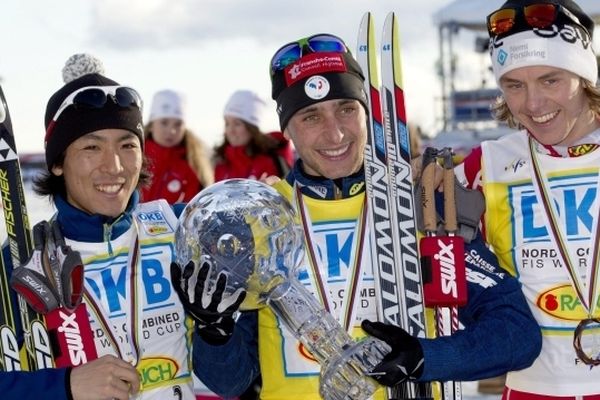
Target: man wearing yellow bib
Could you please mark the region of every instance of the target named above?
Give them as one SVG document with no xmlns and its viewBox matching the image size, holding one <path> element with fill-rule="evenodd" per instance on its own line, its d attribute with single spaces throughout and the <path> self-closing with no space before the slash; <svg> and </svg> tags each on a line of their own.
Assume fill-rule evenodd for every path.
<svg viewBox="0 0 600 400">
<path fill-rule="evenodd" d="M 509 0 L 487 18 L 493 71 L 503 95 L 495 107 L 496 118 L 522 130 L 493 141 L 485 142 L 457 167 L 457 174 L 467 187 L 481 189 L 487 202 L 483 222 L 485 240 L 491 244 L 503 267 L 518 277 L 530 307 L 541 328 L 543 337 L 542 352 L 530 368 L 508 374 L 504 395 L 504 399 L 600 399 L 600 299 L 599 295 L 600 199 L 598 192 L 600 181 L 600 90 L 597 85 L 598 65 L 592 46 L 594 23 L 573 0 L 551 0 L 525 1 Z"/>
<path fill-rule="evenodd" d="M 416 339 L 399 328 L 364 321 L 376 319 L 375 289 L 365 216 L 365 180 L 363 157 L 367 137 L 366 102 L 362 71 L 342 40 L 330 34 L 319 34 L 287 44 L 277 51 L 271 62 L 272 97 L 276 101 L 282 133 L 294 143 L 299 159 L 285 179 L 274 184 L 277 190 L 288 198 L 298 211 L 304 232 L 306 256 L 298 278 L 354 338 L 366 336 L 360 324 L 365 323 L 366 330 L 389 343 L 393 350 L 382 364 L 386 377 L 378 377 L 381 383 L 391 385 L 409 378 L 425 381 L 477 379 L 528 366 L 538 354 L 541 337 L 516 280 L 498 269 L 495 257 L 483 246 L 472 243 L 467 246 L 470 302 L 460 310 L 465 330 L 449 338 L 435 339 Z M 195 372 L 210 389 L 224 397 L 239 396 L 260 372 L 262 376 L 261 399 L 319 399 L 319 365 L 267 307 L 255 312 L 242 312 L 235 325 L 230 312 L 233 299 L 224 299 L 228 314 L 216 324 L 223 334 L 215 340 L 215 323 L 210 326 L 213 336 L 200 332 L 193 349 Z M 203 320 L 216 321 L 214 311 L 188 302 L 187 306 L 202 326 L 208 326 Z M 384 390 L 380 389 L 374 397 L 384 399 Z"/>
</svg>

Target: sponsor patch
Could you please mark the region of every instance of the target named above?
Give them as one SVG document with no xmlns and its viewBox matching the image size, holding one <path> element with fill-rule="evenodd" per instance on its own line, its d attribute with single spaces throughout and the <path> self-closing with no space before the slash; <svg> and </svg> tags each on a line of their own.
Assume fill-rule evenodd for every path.
<svg viewBox="0 0 600 400">
<path fill-rule="evenodd" d="M 330 86 L 329 81 L 325 78 L 319 75 L 316 75 L 309 78 L 306 82 L 304 88 L 306 95 L 310 98 L 316 100 L 322 99 L 327 96 L 330 90 Z"/>
<path fill-rule="evenodd" d="M 498 52 L 497 59 L 497 60 L 500 65 L 504 65 L 508 57 L 508 54 L 502 49 Z"/>
<path fill-rule="evenodd" d="M 540 294 L 537 299 L 537 306 L 543 311 L 551 316 L 561 320 L 578 321 L 588 318 L 588 314 L 582 306 L 573 289 L 570 283 L 552 288 Z M 600 302 L 600 297 L 598 301 Z"/>
<path fill-rule="evenodd" d="M 175 377 L 179 369 L 177 362 L 170 358 L 154 357 L 156 358 L 145 358 L 141 360 L 136 367 L 139 373 L 141 380 L 141 385 L 144 391 L 160 385 L 161 384 L 171 380 Z"/>
<path fill-rule="evenodd" d="M 300 80 L 313 75 L 331 72 L 347 72 L 347 66 L 341 53 L 323 53 L 315 53 L 306 55 L 299 60 L 285 68 L 284 72 L 285 74 L 286 84 L 288 87 Z"/>
<path fill-rule="evenodd" d="M 349 191 L 349 193 L 352 197 L 353 196 L 360 192 L 364 186 L 365 184 L 365 182 L 360 182 L 352 185 Z"/>
<path fill-rule="evenodd" d="M 139 223 L 147 234 L 153 236 L 173 232 L 173 231 L 162 213 L 158 211 L 152 211 L 154 212 L 139 213 L 136 217 Z"/>
<path fill-rule="evenodd" d="M 597 149 L 599 145 L 595 144 L 580 144 L 582 145 L 573 146 L 568 148 L 568 153 L 570 157 L 576 157 L 584 155 L 589 153 Z"/>
</svg>

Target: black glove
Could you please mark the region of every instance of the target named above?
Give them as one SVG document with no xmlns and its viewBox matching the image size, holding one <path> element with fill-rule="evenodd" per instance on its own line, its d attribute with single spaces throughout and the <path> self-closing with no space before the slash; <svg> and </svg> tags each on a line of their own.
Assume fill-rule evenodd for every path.
<svg viewBox="0 0 600 400">
<path fill-rule="evenodd" d="M 391 346 L 392 350 L 383 359 L 371 372 L 371 376 L 380 383 L 387 386 L 394 386 L 407 380 L 416 380 L 422 375 L 424 367 L 424 361 L 422 348 L 417 338 L 413 337 L 400 327 L 379 322 L 372 322 L 365 319 L 362 323 L 362 329 L 368 334 L 384 341 Z"/>
<path fill-rule="evenodd" d="M 230 294 L 224 293 L 228 277 L 223 273 L 218 274 L 213 290 L 209 290 L 210 282 L 211 263 L 207 261 L 203 262 L 200 268 L 196 268 L 194 262 L 190 261 L 183 269 L 176 263 L 171 263 L 171 274 L 173 285 L 185 309 L 193 318 L 196 322 L 197 332 L 203 340 L 212 345 L 221 345 L 227 342 L 233 333 L 235 323 L 233 315 L 238 309 L 246 296 L 246 291 L 241 288 Z M 190 288 L 195 283 L 195 287 Z"/>
</svg>

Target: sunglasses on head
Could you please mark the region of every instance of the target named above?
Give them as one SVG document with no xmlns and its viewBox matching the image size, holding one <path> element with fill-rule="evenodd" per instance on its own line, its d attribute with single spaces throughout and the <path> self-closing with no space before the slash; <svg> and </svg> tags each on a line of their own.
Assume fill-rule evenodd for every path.
<svg viewBox="0 0 600 400">
<path fill-rule="evenodd" d="M 326 52 L 335 53 L 346 53 L 348 50 L 343 40 L 336 36 L 329 34 L 318 34 L 297 41 L 286 44 L 279 49 L 272 58 L 270 64 L 272 76 L 276 72 L 284 69 L 289 65 L 299 60 L 305 54 Z"/>
<path fill-rule="evenodd" d="M 143 104 L 140 95 L 132 88 L 121 86 L 87 86 L 79 89 L 70 94 L 62 103 L 58 109 L 49 125 L 45 137 L 49 137 L 61 113 L 70 106 L 80 109 L 100 109 L 104 107 L 109 99 L 122 108 L 135 107 L 141 109 Z"/>
<path fill-rule="evenodd" d="M 581 26 L 583 26 L 578 18 L 570 11 L 561 5 L 549 3 L 540 3 L 514 8 L 515 7 L 502 8 L 487 16 L 487 28 L 490 36 L 496 36 L 504 34 L 512 30 L 519 21 L 523 22 L 528 26 L 532 28 L 544 29 L 555 23 L 560 15 L 564 15 L 572 21 Z"/>
<path fill-rule="evenodd" d="M 53 121 L 57 121 L 59 116 L 67 107 L 72 105 L 77 109 L 99 109 L 105 106 L 109 98 L 116 104 L 123 108 L 131 107 L 142 108 L 142 100 L 138 93 L 132 88 L 121 86 L 87 86 L 79 89 L 70 94 L 61 104 L 53 118 Z"/>
</svg>

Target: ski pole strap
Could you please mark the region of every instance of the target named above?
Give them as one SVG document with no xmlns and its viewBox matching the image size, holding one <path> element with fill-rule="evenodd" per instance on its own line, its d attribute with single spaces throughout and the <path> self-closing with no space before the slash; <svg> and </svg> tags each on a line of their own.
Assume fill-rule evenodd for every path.
<svg viewBox="0 0 600 400">
<path fill-rule="evenodd" d="M 12 288 L 23 297 L 26 301 L 37 313 L 46 314 L 50 311 L 59 307 L 60 303 L 58 296 L 53 287 L 52 283 L 48 280 L 46 276 L 30 268 L 15 268 L 10 279 L 10 283 Z"/>
<path fill-rule="evenodd" d="M 30 258 L 22 266 L 15 268 L 10 280 L 12 288 L 22 295 L 30 306 L 38 313 L 45 314 L 62 306 L 71 312 L 81 303 L 83 291 L 83 263 L 79 254 L 67 246 L 56 221 L 50 224 L 46 221 L 41 221 L 33 227 L 34 250 Z"/>
<path fill-rule="evenodd" d="M 455 177 L 454 181 L 455 195 L 455 204 L 460 204 L 460 207 L 456 207 L 458 228 L 457 234 L 462 237 L 463 237 L 466 243 L 470 243 L 477 235 L 481 218 L 485 209 L 485 201 L 483 195 L 479 190 L 465 188 Z"/>
<path fill-rule="evenodd" d="M 33 229 L 34 249 L 29 259 L 22 266 L 15 266 L 10 281 L 11 287 L 20 294 L 35 311 L 39 313 L 44 314 L 60 306 L 60 300 L 48 263 L 47 256 L 45 252 L 46 244 L 46 228 L 47 222 L 44 221 L 35 225 Z"/>
<path fill-rule="evenodd" d="M 51 237 L 49 241 L 50 253 L 53 260 L 51 263 L 59 292 L 61 295 L 61 304 L 70 311 L 74 310 L 81 302 L 83 297 L 83 264 L 79 252 L 73 251 L 71 247 L 67 246 L 57 221 L 52 221 L 50 228 Z"/>
<path fill-rule="evenodd" d="M 81 303 L 83 295 L 83 264 L 80 256 L 78 252 L 73 252 L 69 246 L 65 253 L 61 253 L 61 261 L 62 269 L 61 273 L 62 289 L 62 305 L 69 310 L 73 310 Z"/>
<path fill-rule="evenodd" d="M 477 190 L 466 189 L 455 177 L 445 182 L 444 191 L 453 190 L 455 199 L 454 204 L 460 204 L 460 207 L 453 207 L 456 213 L 456 235 L 463 237 L 466 243 L 470 243 L 477 235 L 480 220 L 485 208 L 484 198 L 481 192 Z M 424 150 L 423 159 L 423 172 L 415 184 L 415 197 L 423 194 L 425 159 L 428 148 Z M 428 231 L 424 221 L 423 207 L 416 207 L 416 213 L 417 227 L 419 231 L 424 232 Z M 435 231 L 439 234 L 443 234 L 445 229 L 441 226 L 444 222 L 438 214 L 436 217 L 436 227 Z M 452 226 L 448 226 L 446 222 L 445 228 L 452 233 Z M 415 199 L 415 204 L 423 203 L 421 199 Z M 438 150 L 433 149 L 429 152 L 437 154 Z M 452 189 L 450 189 L 449 182 L 454 182 Z"/>
</svg>

